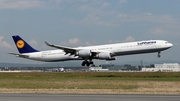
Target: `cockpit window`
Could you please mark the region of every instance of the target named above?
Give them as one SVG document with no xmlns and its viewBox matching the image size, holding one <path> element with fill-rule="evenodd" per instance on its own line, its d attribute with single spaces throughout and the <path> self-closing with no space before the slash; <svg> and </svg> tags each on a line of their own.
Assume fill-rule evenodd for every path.
<svg viewBox="0 0 180 101">
<path fill-rule="evenodd" d="M 168 42 L 165 42 L 165 44 L 168 44 Z"/>
</svg>

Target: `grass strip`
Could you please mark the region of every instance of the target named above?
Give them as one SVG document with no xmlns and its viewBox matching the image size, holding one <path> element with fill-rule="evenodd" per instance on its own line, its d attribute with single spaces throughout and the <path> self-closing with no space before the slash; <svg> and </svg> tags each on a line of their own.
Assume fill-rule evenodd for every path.
<svg viewBox="0 0 180 101">
<path fill-rule="evenodd" d="M 15 89 L 119 89 L 130 90 L 144 88 L 155 88 L 159 86 L 166 88 L 167 87 L 172 88 L 176 88 L 179 92 L 180 86 L 179 88 L 180 82 L 180 73 L 178 72 L 126 72 L 90 72 L 86 73 L 82 72 L 68 72 L 64 73 L 60 72 L 56 73 L 52 72 L 53 73 L 40 72 L 42 73 L 31 72 L 33 73 L 0 73 L 0 88 Z"/>
</svg>

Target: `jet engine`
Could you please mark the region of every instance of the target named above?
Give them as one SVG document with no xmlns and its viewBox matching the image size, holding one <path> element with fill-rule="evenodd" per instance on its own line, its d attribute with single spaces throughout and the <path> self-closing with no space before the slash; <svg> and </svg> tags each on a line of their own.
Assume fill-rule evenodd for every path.
<svg viewBox="0 0 180 101">
<path fill-rule="evenodd" d="M 99 55 L 98 53 L 96 57 L 99 59 L 111 60 L 115 60 L 114 59 L 111 55 L 111 53 L 107 52 L 100 52 Z"/>
<path fill-rule="evenodd" d="M 83 49 L 84 50 L 79 50 L 76 54 L 77 56 L 84 57 L 90 57 L 92 55 L 91 50 Z"/>
</svg>

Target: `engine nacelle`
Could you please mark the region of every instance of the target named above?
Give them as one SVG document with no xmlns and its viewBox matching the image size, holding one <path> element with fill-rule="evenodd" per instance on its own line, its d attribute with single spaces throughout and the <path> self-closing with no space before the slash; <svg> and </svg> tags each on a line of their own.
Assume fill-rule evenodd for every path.
<svg viewBox="0 0 180 101">
<path fill-rule="evenodd" d="M 84 57 L 90 57 L 92 55 L 91 50 L 83 49 L 84 50 L 79 50 L 76 54 L 77 56 Z"/>
<path fill-rule="evenodd" d="M 106 52 L 102 52 L 96 55 L 98 56 L 95 56 L 99 59 L 110 60 L 114 59 L 113 60 L 115 59 L 112 57 L 111 58 L 111 53 Z"/>
</svg>

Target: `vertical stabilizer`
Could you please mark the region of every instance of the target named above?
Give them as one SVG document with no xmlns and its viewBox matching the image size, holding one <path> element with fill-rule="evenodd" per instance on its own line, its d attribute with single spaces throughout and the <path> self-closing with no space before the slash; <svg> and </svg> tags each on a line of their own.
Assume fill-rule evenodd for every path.
<svg viewBox="0 0 180 101">
<path fill-rule="evenodd" d="M 12 37 L 19 52 L 20 53 L 27 53 L 38 52 L 38 50 L 36 50 L 33 48 L 19 36 L 17 34 L 16 36 L 12 36 Z"/>
</svg>

